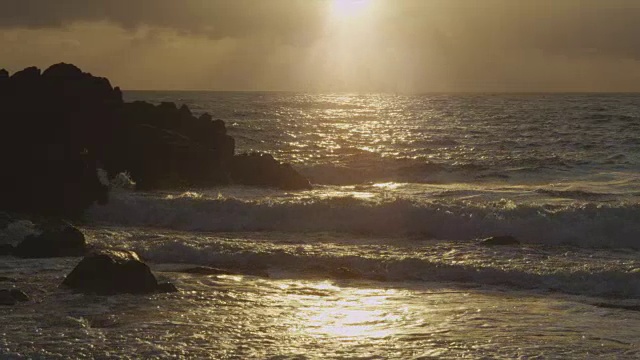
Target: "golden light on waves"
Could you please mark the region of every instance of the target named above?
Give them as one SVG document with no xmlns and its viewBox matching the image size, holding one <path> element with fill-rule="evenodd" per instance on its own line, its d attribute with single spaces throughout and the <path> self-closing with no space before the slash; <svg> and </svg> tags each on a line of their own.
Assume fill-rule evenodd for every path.
<svg viewBox="0 0 640 360">
<path fill-rule="evenodd" d="M 314 306 L 301 307 L 298 314 L 302 325 L 299 330 L 310 335 L 325 337 L 354 338 L 378 338 L 392 335 L 396 330 L 393 324 L 401 319 L 397 311 L 390 311 L 387 298 L 395 295 L 395 290 L 373 289 L 343 288 L 330 284 L 324 283 L 317 286 L 318 290 L 330 290 L 339 291 L 342 295 L 340 299 L 332 298 L 317 298 Z"/>
</svg>

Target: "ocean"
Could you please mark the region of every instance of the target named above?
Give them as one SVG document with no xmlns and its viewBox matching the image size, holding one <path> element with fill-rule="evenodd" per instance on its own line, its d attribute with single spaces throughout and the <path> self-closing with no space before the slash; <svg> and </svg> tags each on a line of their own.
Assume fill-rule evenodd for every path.
<svg viewBox="0 0 640 360">
<path fill-rule="evenodd" d="M 594 358 L 631 359 L 640 357 L 640 94 L 312 94 L 277 92 L 134 92 L 125 92 L 125 100 L 172 101 L 225 120 L 229 134 L 236 138 L 236 152 L 262 151 L 292 165 L 312 181 L 313 190 L 289 191 L 234 186 L 169 192 L 138 192 L 114 187 L 109 205 L 90 208 L 81 226 L 91 246 L 124 248 L 137 251 L 159 278 L 173 282 L 181 292 L 146 296 L 123 295 L 108 297 L 74 294 L 57 287 L 79 259 L 22 260 L 9 258 L 0 261 L 0 275 L 12 278 L 34 301 L 0 309 L 0 358 L 131 358 L 300 359 Z M 180 270 L 198 265 L 230 269 L 235 273 L 226 275 L 187 274 Z M 478 239 L 506 235 L 514 236 L 522 244 L 511 246 L 483 246 Z M 27 223 L 11 225 L 2 235 L 7 242 L 31 231 Z"/>
</svg>

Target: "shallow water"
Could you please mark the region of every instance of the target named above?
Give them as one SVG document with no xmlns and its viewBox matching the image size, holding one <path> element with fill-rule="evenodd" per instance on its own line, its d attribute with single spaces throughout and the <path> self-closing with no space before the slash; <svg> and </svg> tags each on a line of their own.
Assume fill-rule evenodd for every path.
<svg viewBox="0 0 640 360">
<path fill-rule="evenodd" d="M 639 266 L 630 256 L 625 262 L 604 251 L 560 255 L 544 249 L 478 249 L 446 243 L 405 244 L 405 257 L 428 258 L 444 252 L 439 265 L 430 269 L 408 268 L 403 278 L 350 279 L 332 270 L 341 264 L 365 273 L 366 257 L 383 257 L 381 249 L 390 239 L 361 238 L 348 240 L 317 234 L 314 240 L 304 237 L 268 235 L 258 233 L 211 235 L 139 229 L 87 228 L 93 247 L 108 238 L 120 247 L 130 245 L 151 262 L 158 277 L 174 281 L 181 293 L 146 296 L 125 295 L 108 297 L 73 294 L 56 286 L 78 259 L 48 260 L 6 260 L 2 269 L 3 275 L 14 277 L 19 285 L 32 294 L 34 301 L 9 308 L 2 308 L 1 347 L 4 356 L 59 358 L 97 357 L 106 358 L 200 357 L 223 358 L 460 358 L 499 357 L 581 358 L 592 356 L 611 358 L 634 358 L 640 355 L 640 312 L 593 306 L 601 302 L 629 304 L 629 298 L 640 299 L 640 294 L 626 294 L 623 301 L 619 295 L 569 284 L 555 284 L 517 283 L 516 279 L 495 279 L 493 275 L 534 264 L 530 273 L 554 272 L 558 268 L 580 272 L 580 257 L 597 257 L 600 269 L 583 269 L 587 274 Z M 195 264 L 220 265 L 245 273 L 260 270 L 260 275 L 196 275 L 178 272 Z M 486 279 L 459 273 L 447 280 L 429 278 L 432 272 L 461 271 L 452 266 L 458 262 L 475 269 L 493 268 Z M 323 259 L 292 264 L 281 261 L 289 251 L 300 252 L 300 246 L 307 246 L 304 252 Z M 542 265 L 529 255 L 506 260 L 505 254 L 535 254 L 549 260 Z M 190 243 L 195 249 L 180 244 Z"/>
</svg>

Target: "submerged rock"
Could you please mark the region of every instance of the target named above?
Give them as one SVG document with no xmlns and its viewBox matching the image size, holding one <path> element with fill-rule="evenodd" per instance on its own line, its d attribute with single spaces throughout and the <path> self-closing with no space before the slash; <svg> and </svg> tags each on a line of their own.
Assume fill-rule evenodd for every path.
<svg viewBox="0 0 640 360">
<path fill-rule="evenodd" d="M 494 236 L 480 240 L 480 244 L 486 246 L 490 246 L 511 245 L 518 245 L 521 243 L 514 237 L 509 235 L 505 235 L 503 236 Z"/>
<path fill-rule="evenodd" d="M 5 305 L 9 306 L 17 304 L 18 302 L 22 302 L 29 301 L 28 295 L 22 291 L 18 289 L 0 289 L 0 305 Z"/>
<path fill-rule="evenodd" d="M 163 293 L 168 293 L 179 292 L 179 291 L 175 285 L 169 282 L 160 282 L 162 283 L 158 283 L 157 291 Z"/>
<path fill-rule="evenodd" d="M 136 253 L 132 251 L 116 250 L 99 250 L 87 255 L 72 271 L 63 281 L 62 285 L 84 293 L 93 293 L 101 295 L 111 295 L 124 293 L 135 294 L 145 294 L 157 292 L 174 292 L 178 290 L 171 284 L 159 284 L 148 266 L 142 262 Z"/>
<path fill-rule="evenodd" d="M 38 235 L 29 235 L 13 249 L 13 255 L 24 258 L 70 257 L 77 256 L 82 256 L 86 251 L 86 243 L 85 238 L 82 232 L 76 228 L 68 224 L 62 225 L 57 228 L 50 228 Z"/>
</svg>

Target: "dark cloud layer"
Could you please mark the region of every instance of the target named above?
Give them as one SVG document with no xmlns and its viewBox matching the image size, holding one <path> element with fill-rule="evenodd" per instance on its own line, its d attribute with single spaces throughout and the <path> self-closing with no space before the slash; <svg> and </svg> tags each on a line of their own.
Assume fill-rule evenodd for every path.
<svg viewBox="0 0 640 360">
<path fill-rule="evenodd" d="M 321 17 L 318 8 L 322 6 L 321 1 L 308 0 L 82 0 L 1 0 L 2 8 L 8 10 L 0 13 L 0 27 L 24 27 L 43 28 L 60 27 L 77 22 L 108 21 L 128 29 L 146 26 L 168 28 L 187 33 L 205 34 L 214 38 L 235 37 L 244 37 L 258 35 L 286 36 L 294 39 L 307 37 L 318 32 Z"/>
<path fill-rule="evenodd" d="M 640 90 L 640 0 L 371 0 L 367 14 L 339 20 L 330 9 L 340 1 L 347 2 L 351 0 L 0 0 L 0 29 L 0 56 L 10 68 L 65 59 L 114 77 L 129 87 L 304 90 L 401 91 L 619 91 Z M 166 75 L 179 72 L 182 77 Z"/>
</svg>

